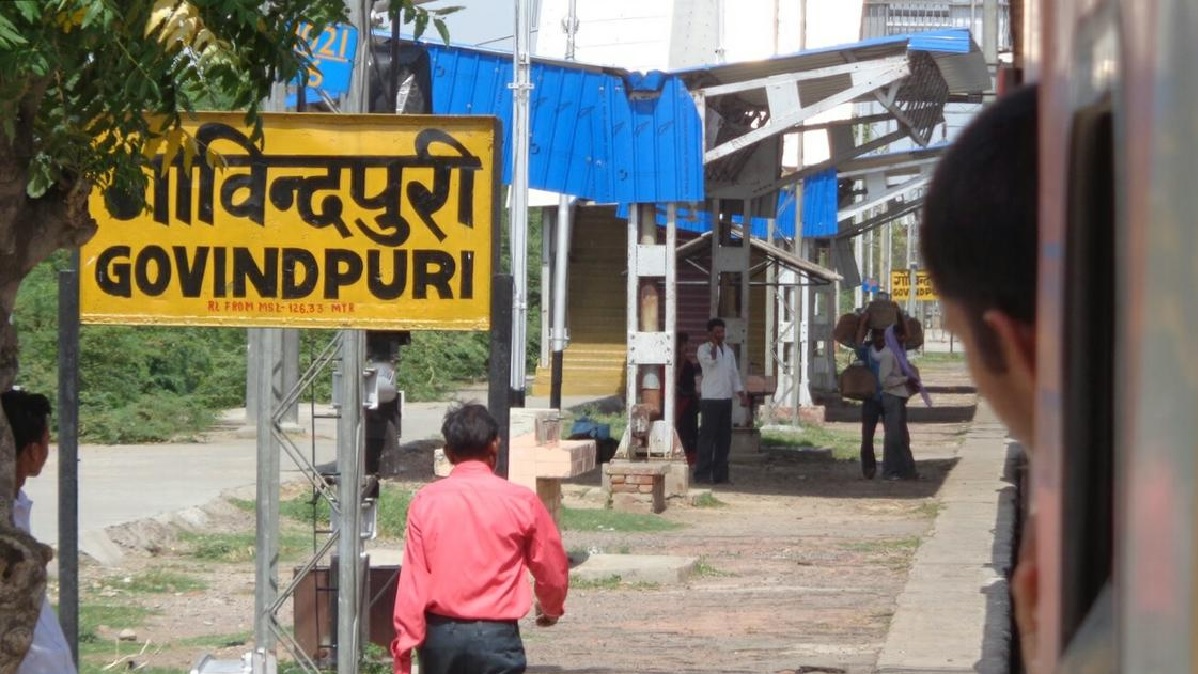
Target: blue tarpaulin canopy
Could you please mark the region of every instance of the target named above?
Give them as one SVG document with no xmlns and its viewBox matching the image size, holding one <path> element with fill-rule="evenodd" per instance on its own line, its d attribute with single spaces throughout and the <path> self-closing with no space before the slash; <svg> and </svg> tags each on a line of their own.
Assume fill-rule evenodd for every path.
<svg viewBox="0 0 1198 674">
<path fill-rule="evenodd" d="M 563 193 L 602 203 L 654 203 L 698 201 L 703 200 L 702 125 L 696 108 L 682 80 L 664 73 L 635 74 L 559 62 L 534 61 L 532 66 L 531 127 L 529 182 L 533 188 Z M 512 114 L 512 60 L 509 54 L 430 44 L 424 46 L 431 60 L 432 110 L 435 114 L 485 114 L 498 116 L 509 131 Z M 503 143 L 503 182 L 510 185 L 511 143 Z"/>
</svg>

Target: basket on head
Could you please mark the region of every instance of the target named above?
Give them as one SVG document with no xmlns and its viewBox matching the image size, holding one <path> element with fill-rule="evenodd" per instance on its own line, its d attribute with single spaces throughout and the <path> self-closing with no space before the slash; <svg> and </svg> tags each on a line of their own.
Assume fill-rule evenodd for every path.
<svg viewBox="0 0 1198 674">
<path fill-rule="evenodd" d="M 861 318 L 857 313 L 850 312 L 840 316 L 833 331 L 833 337 L 835 341 L 843 346 L 853 348 L 857 346 L 856 341 L 856 335 Z"/>
<path fill-rule="evenodd" d="M 878 299 L 870 302 L 867 308 L 871 329 L 884 329 L 898 323 L 901 313 L 898 304 L 891 300 Z"/>
<path fill-rule="evenodd" d="M 916 318 L 908 316 L 905 321 L 906 331 L 905 349 L 912 350 L 920 348 L 924 343 L 924 331 L 921 322 Z"/>
</svg>

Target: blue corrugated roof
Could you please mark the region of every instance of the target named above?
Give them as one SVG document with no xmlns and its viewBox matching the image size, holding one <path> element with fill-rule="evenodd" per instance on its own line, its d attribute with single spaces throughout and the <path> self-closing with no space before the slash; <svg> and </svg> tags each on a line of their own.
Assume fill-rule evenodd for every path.
<svg viewBox="0 0 1198 674">
<path fill-rule="evenodd" d="M 861 41 L 852 45 L 831 48 L 842 50 L 849 47 L 865 47 L 906 42 L 909 50 L 943 53 L 956 53 L 960 54 L 969 53 L 972 47 L 972 38 L 969 29 L 946 29 L 878 37 Z"/>
<path fill-rule="evenodd" d="M 802 229 L 804 237 L 833 237 L 839 232 L 838 214 L 839 208 L 838 171 L 833 168 L 810 176 L 803 180 L 802 195 Z"/>
<path fill-rule="evenodd" d="M 645 76 L 621 76 L 620 72 L 534 61 L 532 67 L 531 128 L 529 182 L 533 188 L 569 194 L 599 202 L 670 202 L 703 200 L 703 150 L 702 127 L 698 112 L 682 80 L 659 72 Z M 500 117 L 504 129 L 511 129 L 513 64 L 508 54 L 425 43 L 431 61 L 432 111 L 436 114 L 485 114 Z M 503 181 L 510 185 L 512 142 L 503 142 Z"/>
</svg>

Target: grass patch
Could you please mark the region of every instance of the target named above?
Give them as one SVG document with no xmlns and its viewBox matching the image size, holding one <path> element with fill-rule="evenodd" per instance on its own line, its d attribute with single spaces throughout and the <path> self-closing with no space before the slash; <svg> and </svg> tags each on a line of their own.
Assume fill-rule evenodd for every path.
<svg viewBox="0 0 1198 674">
<path fill-rule="evenodd" d="M 917 357 L 916 362 L 927 363 L 963 363 L 966 355 L 962 352 L 949 353 L 945 352 L 926 352 L 926 351 Z"/>
<path fill-rule="evenodd" d="M 704 507 L 713 508 L 727 506 L 726 502 L 720 500 L 709 491 L 705 491 L 693 500 L 692 504 L 697 507 Z"/>
<path fill-rule="evenodd" d="M 331 507 L 328 501 L 319 494 L 312 494 L 296 497 L 279 503 L 280 516 L 306 524 L 327 528 L 330 520 Z"/>
<path fill-rule="evenodd" d="M 846 548 L 853 551 L 870 554 L 888 554 L 913 553 L 919 546 L 921 542 L 920 537 L 908 537 L 855 542 L 847 545 Z"/>
<path fill-rule="evenodd" d="M 228 502 L 243 512 L 252 513 L 256 513 L 256 501 L 252 499 L 229 498 Z"/>
<path fill-rule="evenodd" d="M 85 604 L 79 606 L 79 641 L 81 646 L 93 644 L 102 644 L 107 648 L 108 643 L 98 635 L 98 628 L 102 625 L 118 632 L 122 629 L 140 627 L 151 613 L 149 609 L 138 606 L 124 606 L 100 604 Z"/>
<path fill-rule="evenodd" d="M 944 509 L 944 505 L 938 500 L 928 500 L 921 503 L 915 510 L 915 514 L 929 519 L 933 519 L 939 515 Z"/>
<path fill-rule="evenodd" d="M 244 631 L 239 633 L 196 636 L 174 642 L 174 645 L 180 645 L 199 648 L 227 648 L 245 645 L 251 642 L 253 638 L 253 631 Z"/>
<path fill-rule="evenodd" d="M 138 575 L 123 580 L 119 585 L 120 589 L 136 594 L 155 593 L 182 593 L 205 590 L 208 586 L 206 582 L 188 575 L 157 569 L 144 572 Z"/>
<path fill-rule="evenodd" d="M 705 558 L 700 558 L 693 570 L 694 575 L 700 577 L 728 577 L 734 575 L 721 570 L 708 563 Z"/>
<path fill-rule="evenodd" d="M 658 583 L 640 581 L 636 582 L 625 582 L 620 575 L 613 575 L 600 579 L 583 579 L 576 576 L 570 576 L 570 590 L 654 590 L 660 587 Z"/>
<path fill-rule="evenodd" d="M 856 460 L 859 454 L 861 438 L 859 430 L 840 430 L 813 424 L 803 426 L 798 432 L 779 429 L 766 429 L 762 431 L 762 445 L 774 449 L 829 449 L 836 460 Z"/>
<path fill-rule="evenodd" d="M 141 627 L 152 612 L 144 607 L 103 604 L 102 605 L 88 604 L 79 606 L 79 649 L 81 674 L 96 674 L 113 671 L 104 667 L 120 657 L 138 653 L 142 644 L 118 642 L 114 636 L 126 628 L 135 629 Z M 102 638 L 99 633 L 100 626 L 104 626 L 112 636 Z M 167 671 L 146 669 L 141 671 Z"/>
<path fill-rule="evenodd" d="M 413 492 L 394 485 L 382 484 L 380 488 L 377 525 L 379 535 L 387 537 L 401 538 L 405 535 L 407 514 Z M 329 529 L 332 511 L 330 503 L 319 495 L 306 495 L 280 502 L 280 516 L 309 525 Z M 253 510 L 253 501 L 249 501 L 249 509 Z"/>
<path fill-rule="evenodd" d="M 560 523 L 562 530 L 581 531 L 643 532 L 657 532 L 682 528 L 681 524 L 668 520 L 656 515 L 619 512 L 601 509 L 579 509 L 563 507 L 561 511 Z"/>
<path fill-rule="evenodd" d="M 408 511 L 413 494 L 411 491 L 399 487 L 395 485 L 383 484 L 380 489 L 377 518 L 378 534 L 383 537 L 402 538 L 406 535 L 406 524 Z"/>
<path fill-rule="evenodd" d="M 179 539 L 187 548 L 187 553 L 196 560 L 224 563 L 245 563 L 253 560 L 256 540 L 254 533 L 247 532 L 237 533 L 210 533 L 180 532 Z M 285 532 L 280 535 L 279 546 L 280 558 L 295 558 L 312 549 L 312 540 L 310 535 L 296 532 Z"/>
</svg>

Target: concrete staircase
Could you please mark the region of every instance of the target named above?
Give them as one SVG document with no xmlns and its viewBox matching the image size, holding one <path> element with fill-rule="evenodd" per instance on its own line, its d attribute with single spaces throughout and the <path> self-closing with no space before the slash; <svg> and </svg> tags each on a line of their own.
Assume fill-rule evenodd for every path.
<svg viewBox="0 0 1198 674">
<path fill-rule="evenodd" d="M 625 345 L 573 343 L 564 350 L 563 365 L 563 395 L 621 395 L 624 391 L 626 349 Z M 537 368 L 531 394 L 536 396 L 549 395 L 551 384 L 551 368 L 547 365 Z"/>
</svg>

